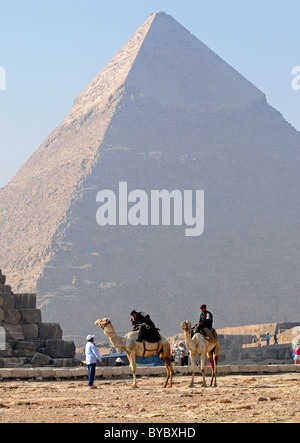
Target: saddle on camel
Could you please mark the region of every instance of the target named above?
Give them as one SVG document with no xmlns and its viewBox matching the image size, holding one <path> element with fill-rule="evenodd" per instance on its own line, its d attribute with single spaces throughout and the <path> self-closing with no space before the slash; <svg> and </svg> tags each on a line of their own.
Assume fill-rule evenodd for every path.
<svg viewBox="0 0 300 443">
<path fill-rule="evenodd" d="M 134 309 L 131 313 L 132 318 L 131 321 L 133 326 L 133 330 L 140 332 L 136 341 L 144 344 L 145 355 L 147 351 L 145 342 L 152 343 L 157 343 L 159 349 L 159 343 L 161 339 L 161 335 L 160 335 L 159 330 L 155 325 L 151 319 L 149 315 L 143 312 L 136 312 Z"/>
</svg>

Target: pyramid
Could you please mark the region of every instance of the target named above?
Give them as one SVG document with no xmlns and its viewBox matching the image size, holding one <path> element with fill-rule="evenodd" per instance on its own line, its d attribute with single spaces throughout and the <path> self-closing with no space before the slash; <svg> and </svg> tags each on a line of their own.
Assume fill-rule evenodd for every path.
<svg viewBox="0 0 300 443">
<path fill-rule="evenodd" d="M 123 330 L 129 329 L 129 314 L 133 308 L 149 312 L 163 333 L 170 336 L 180 331 L 180 323 L 184 320 L 198 321 L 199 305 L 206 302 L 214 314 L 216 327 L 299 320 L 300 254 L 299 250 L 300 166 L 299 157 L 300 135 L 268 102 L 264 94 L 170 16 L 162 12 L 152 15 L 78 97 L 70 113 L 28 160 L 6 187 L 0 189 L 0 262 L 15 291 L 37 292 L 39 306 L 46 320 L 61 323 L 66 335 L 80 343 L 93 329 L 94 319 L 108 317 Z M 182 226 L 99 226 L 96 221 L 98 191 L 107 189 L 117 192 L 120 182 L 127 182 L 129 191 L 138 189 L 150 194 L 152 190 L 205 190 L 205 229 L 203 236 L 186 238 Z"/>
</svg>

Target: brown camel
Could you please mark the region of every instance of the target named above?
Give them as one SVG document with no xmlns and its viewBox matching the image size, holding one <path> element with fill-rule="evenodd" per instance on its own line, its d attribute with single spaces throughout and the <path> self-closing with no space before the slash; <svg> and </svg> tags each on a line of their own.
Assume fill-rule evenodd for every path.
<svg viewBox="0 0 300 443">
<path fill-rule="evenodd" d="M 136 341 L 138 337 L 138 332 L 130 332 L 124 337 L 118 336 L 109 318 L 107 318 L 96 320 L 95 324 L 103 329 L 105 335 L 109 337 L 110 341 L 114 347 L 123 351 L 127 354 L 133 374 L 133 388 L 137 388 L 136 373 L 136 357 L 148 357 L 157 354 L 165 364 L 167 371 L 167 378 L 163 387 L 166 388 L 170 379 L 170 387 L 172 387 L 173 375 L 173 370 L 171 360 L 171 348 L 169 342 L 163 336 L 158 343 L 153 343 L 145 342 L 141 343 Z"/>
<path fill-rule="evenodd" d="M 199 333 L 195 334 L 193 338 L 191 338 L 191 321 L 186 321 L 181 324 L 181 328 L 183 329 L 185 338 L 186 345 L 190 353 L 192 364 L 192 379 L 190 387 L 194 387 L 194 381 L 196 365 L 195 361 L 197 354 L 201 359 L 201 367 L 203 379 L 203 387 L 207 387 L 206 383 L 204 371 L 205 356 L 207 355 L 211 365 L 212 371 L 212 377 L 210 386 L 212 387 L 214 381 L 215 381 L 214 386 L 217 387 L 217 367 L 220 355 L 220 345 L 218 339 L 217 341 L 207 340 L 203 335 Z"/>
</svg>

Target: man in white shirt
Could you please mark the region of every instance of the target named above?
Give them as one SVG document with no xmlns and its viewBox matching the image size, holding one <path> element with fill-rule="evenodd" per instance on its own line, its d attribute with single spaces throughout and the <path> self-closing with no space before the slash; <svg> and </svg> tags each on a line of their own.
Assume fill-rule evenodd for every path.
<svg viewBox="0 0 300 443">
<path fill-rule="evenodd" d="M 86 339 L 87 339 L 87 343 L 85 348 L 86 360 L 86 365 L 88 366 L 89 374 L 89 385 L 88 385 L 91 389 L 95 389 L 94 382 L 96 370 L 96 365 L 97 359 L 102 365 L 102 360 L 100 356 L 94 343 L 94 338 L 96 338 L 92 335 L 89 335 Z"/>
</svg>

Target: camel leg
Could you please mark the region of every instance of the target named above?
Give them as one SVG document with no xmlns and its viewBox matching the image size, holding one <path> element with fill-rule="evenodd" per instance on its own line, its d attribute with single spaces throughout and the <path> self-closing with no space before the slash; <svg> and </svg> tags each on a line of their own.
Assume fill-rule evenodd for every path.
<svg viewBox="0 0 300 443">
<path fill-rule="evenodd" d="M 215 366 L 216 368 L 214 354 L 213 352 L 209 352 L 207 355 L 208 358 L 211 365 L 212 375 L 211 381 L 210 383 L 210 387 L 212 387 L 214 379 L 215 379 Z"/>
<path fill-rule="evenodd" d="M 192 367 L 192 378 L 191 383 L 189 387 L 194 387 L 195 372 L 196 366 L 196 356 L 194 354 L 190 354 L 191 361 Z"/>
<path fill-rule="evenodd" d="M 170 376 L 170 388 L 174 387 L 173 386 L 173 378 L 174 372 L 173 370 L 172 363 L 171 361 L 169 366 Z"/>
<path fill-rule="evenodd" d="M 219 386 L 217 384 L 217 372 L 219 357 L 218 355 L 214 354 L 214 358 L 215 370 L 215 380 L 214 387 L 215 387 Z"/>
<path fill-rule="evenodd" d="M 209 360 L 211 365 L 212 375 L 210 386 L 211 387 L 212 387 L 214 379 L 215 379 L 215 362 L 214 357 L 211 353 L 209 356 Z"/>
<path fill-rule="evenodd" d="M 165 382 L 163 386 L 164 390 L 167 386 L 170 378 L 170 373 L 168 365 L 165 363 L 166 368 L 167 372 L 167 377 Z"/>
<path fill-rule="evenodd" d="M 173 374 L 174 374 L 171 360 L 169 357 L 168 360 L 166 364 L 167 372 L 168 370 L 168 375 L 170 382 L 170 388 L 174 387 L 173 386 Z"/>
<path fill-rule="evenodd" d="M 171 377 L 170 366 L 171 362 L 169 358 L 164 356 L 163 354 L 160 354 L 160 357 L 163 362 L 164 362 L 167 372 L 167 377 L 165 382 L 163 386 L 164 390 L 167 387 L 169 380 Z M 172 380 L 171 382 L 171 388 L 172 386 Z"/>
<path fill-rule="evenodd" d="M 203 379 L 203 383 L 202 387 L 207 387 L 205 376 L 205 355 L 203 356 L 201 356 L 201 370 Z"/>
<path fill-rule="evenodd" d="M 133 383 L 132 387 L 135 389 L 138 388 L 136 378 L 136 356 L 134 355 L 129 355 L 128 358 L 129 356 L 130 365 L 132 370 L 133 376 Z"/>
</svg>

